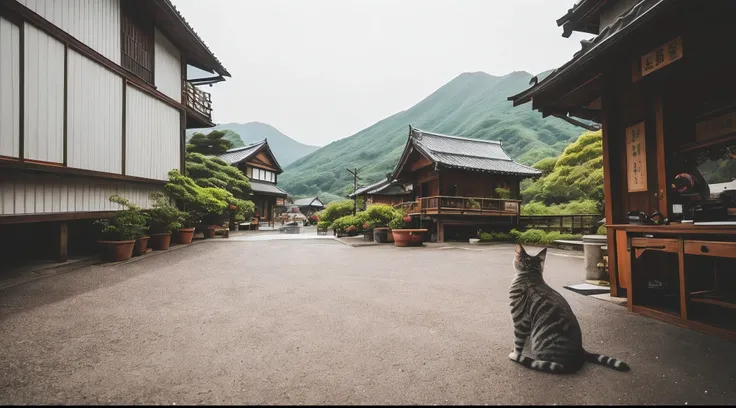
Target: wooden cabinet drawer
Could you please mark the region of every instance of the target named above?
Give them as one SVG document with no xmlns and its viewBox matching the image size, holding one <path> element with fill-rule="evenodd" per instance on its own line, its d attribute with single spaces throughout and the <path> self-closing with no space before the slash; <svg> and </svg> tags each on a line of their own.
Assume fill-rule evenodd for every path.
<svg viewBox="0 0 736 408">
<path fill-rule="evenodd" d="M 736 258 L 736 242 L 703 241 L 689 240 L 684 240 L 684 253 L 690 255 L 697 255 L 721 257 Z"/>
<path fill-rule="evenodd" d="M 631 238 L 631 247 L 637 249 L 655 250 L 659 251 L 668 252 L 678 252 L 678 246 L 679 240 L 675 239 L 659 238 L 645 238 L 637 237 L 635 238 Z"/>
</svg>

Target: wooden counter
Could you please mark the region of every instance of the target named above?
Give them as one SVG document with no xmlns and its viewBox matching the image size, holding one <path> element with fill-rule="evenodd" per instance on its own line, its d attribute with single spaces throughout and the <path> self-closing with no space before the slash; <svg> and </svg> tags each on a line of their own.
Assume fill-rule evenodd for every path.
<svg viewBox="0 0 736 408">
<path fill-rule="evenodd" d="M 615 239 L 613 252 L 616 259 L 617 270 L 613 271 L 612 284 L 616 281 L 619 287 L 626 290 L 627 304 L 629 311 L 655 318 L 677 325 L 736 340 L 736 254 L 736 226 L 679 224 L 665 225 L 614 224 L 606 226 L 613 231 Z M 653 285 L 655 281 L 666 282 L 660 287 Z"/>
</svg>

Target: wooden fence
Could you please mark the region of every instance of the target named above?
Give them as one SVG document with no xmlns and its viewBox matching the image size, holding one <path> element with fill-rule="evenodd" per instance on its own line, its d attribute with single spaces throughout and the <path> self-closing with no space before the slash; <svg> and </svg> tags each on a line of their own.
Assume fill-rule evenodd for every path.
<svg viewBox="0 0 736 408">
<path fill-rule="evenodd" d="M 523 229 L 533 229 L 552 230 L 577 234 L 594 234 L 598 228 L 599 222 L 605 216 L 598 214 L 574 214 L 572 215 L 521 215 L 519 218 L 519 227 Z"/>
</svg>

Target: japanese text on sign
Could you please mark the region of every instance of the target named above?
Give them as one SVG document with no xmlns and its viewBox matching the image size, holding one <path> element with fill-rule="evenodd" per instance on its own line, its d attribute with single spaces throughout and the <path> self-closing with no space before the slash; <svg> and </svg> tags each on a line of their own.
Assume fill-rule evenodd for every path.
<svg viewBox="0 0 736 408">
<path fill-rule="evenodd" d="M 678 60 L 683 57 L 682 42 L 681 36 L 674 39 L 641 57 L 641 74 L 644 76 Z"/>
<path fill-rule="evenodd" d="M 646 146 L 644 122 L 641 122 L 626 129 L 626 139 L 628 186 L 628 192 L 639 192 L 647 190 Z"/>
</svg>

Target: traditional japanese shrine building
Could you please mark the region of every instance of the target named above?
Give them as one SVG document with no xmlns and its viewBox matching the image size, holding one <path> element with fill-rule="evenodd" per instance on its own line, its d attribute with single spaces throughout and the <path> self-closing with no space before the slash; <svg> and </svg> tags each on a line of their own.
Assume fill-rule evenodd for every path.
<svg viewBox="0 0 736 408">
<path fill-rule="evenodd" d="M 609 270 L 612 296 L 627 296 L 629 310 L 676 324 L 736 339 L 736 229 L 736 108 L 736 55 L 730 52 L 736 39 L 736 2 L 723 0 L 696 1 L 692 0 L 581 0 L 558 21 L 567 37 L 573 30 L 597 34 L 570 61 L 524 92 L 509 98 L 516 106 L 529 102 L 545 116 L 578 117 L 602 124 L 606 223 L 608 227 Z"/>
<path fill-rule="evenodd" d="M 407 201 L 411 201 L 412 195 L 412 183 L 400 183 L 386 179 L 380 181 L 358 189 L 354 193 L 349 195 L 349 198 L 362 197 L 366 206 L 372 204 L 382 204 L 395 205 Z"/>
<path fill-rule="evenodd" d="M 504 150 L 500 142 L 465 138 L 432 133 L 410 127 L 407 143 L 397 165 L 390 178 L 400 184 L 407 183 L 412 185 L 412 201 L 399 203 L 411 215 L 420 217 L 423 228 L 429 228 L 438 242 L 442 242 L 446 239 L 457 239 L 466 240 L 481 228 L 491 229 L 496 228 L 508 229 L 518 222 L 520 207 L 519 192 L 521 179 L 540 176 L 540 171 L 513 161 Z M 508 198 L 501 198 L 501 189 Z"/>
<path fill-rule="evenodd" d="M 317 197 L 312 197 L 308 198 L 296 199 L 293 203 L 299 210 L 303 214 L 308 217 L 317 212 L 324 209 L 325 207 L 324 203 Z"/>
<path fill-rule="evenodd" d="M 277 213 L 285 209 L 285 200 L 288 194 L 277 185 L 278 177 L 283 171 L 268 144 L 267 140 L 229 150 L 218 157 L 228 163 L 239 168 L 250 180 L 253 195 L 250 199 L 255 205 L 255 213 L 260 223 L 266 222 L 272 224 Z"/>
<path fill-rule="evenodd" d="M 66 0 L 62 1 L 4 0 L 0 2 L 0 227 L 2 236 L 13 237 L 0 250 L 0 258 L 52 256 L 61 261 L 90 239 L 89 220 L 111 217 L 122 207 L 107 200 L 112 194 L 119 194 L 141 207 L 150 208 L 149 192 L 162 191 L 171 169 L 184 170 L 185 129 L 213 126 L 210 94 L 198 87 L 219 82 L 230 76 L 228 72 L 169 0 Z M 187 75 L 190 68 L 201 73 L 198 77 Z"/>
</svg>

